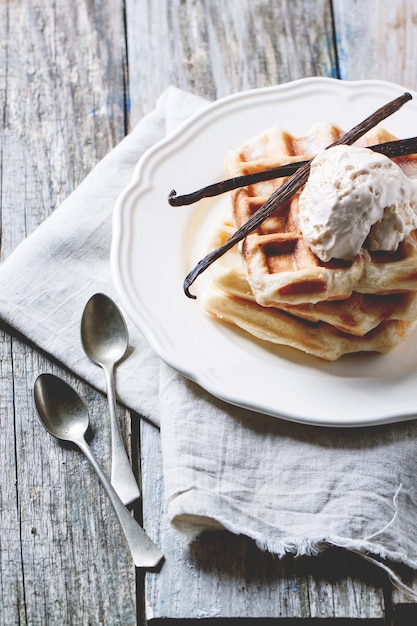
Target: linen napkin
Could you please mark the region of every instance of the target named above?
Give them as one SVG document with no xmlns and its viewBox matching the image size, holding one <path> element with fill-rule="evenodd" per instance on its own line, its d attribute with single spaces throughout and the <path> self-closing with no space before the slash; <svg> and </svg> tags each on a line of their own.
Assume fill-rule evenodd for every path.
<svg viewBox="0 0 417 626">
<path fill-rule="evenodd" d="M 417 490 L 416 420 L 371 428 L 339 429 L 300 425 L 231 406 L 215 398 L 162 362 L 153 352 L 140 332 L 128 320 L 131 354 L 118 368 L 116 386 L 118 397 L 128 407 L 160 426 L 163 456 L 166 514 L 171 524 L 191 538 L 203 530 L 222 528 L 253 538 L 261 548 L 277 554 L 315 554 L 329 545 L 341 546 L 377 560 L 384 567 L 389 568 L 389 562 L 399 562 L 417 569 Z M 94 292 L 101 291 L 118 300 L 112 285 L 109 264 L 113 207 L 117 196 L 129 182 L 136 162 L 146 150 L 184 119 L 209 103 L 171 86 L 160 98 L 154 110 L 97 166 L 74 193 L 31 235 L 13 252 L 0 269 L 0 317 L 28 339 L 95 387 L 104 390 L 102 373 L 83 354 L 79 333 L 80 318 L 86 301 Z"/>
</svg>

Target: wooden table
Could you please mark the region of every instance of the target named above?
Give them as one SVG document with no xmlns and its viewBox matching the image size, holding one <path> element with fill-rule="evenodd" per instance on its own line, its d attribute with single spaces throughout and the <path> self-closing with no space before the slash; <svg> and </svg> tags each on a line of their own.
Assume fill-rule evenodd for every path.
<svg viewBox="0 0 417 626">
<path fill-rule="evenodd" d="M 299 77 L 316 75 L 353 79 L 387 79 L 417 90 L 417 0 L 124 0 L 4 0 L 0 1 L 1 206 L 1 261 L 63 201 L 102 157 L 150 110 L 169 83 L 212 100 L 237 91 L 282 83 Z M 80 454 L 52 443 L 39 426 L 32 401 L 33 381 L 44 370 L 62 374 L 84 395 L 92 411 L 92 425 L 101 433 L 91 444 L 101 458 L 106 457 L 108 432 L 101 414 L 106 405 L 104 396 L 66 372 L 3 324 L 0 345 L 0 625 L 125 625 L 171 623 L 228 623 L 227 618 L 239 618 L 238 623 L 252 623 L 255 617 L 269 618 L 271 623 L 344 623 L 407 624 L 417 617 L 417 605 L 392 588 L 385 575 L 356 557 L 333 549 L 318 558 L 281 561 L 256 549 L 250 540 L 220 532 L 203 536 L 192 545 L 161 522 L 163 502 L 158 430 L 120 406 L 119 412 L 135 469 L 142 479 L 144 523 L 167 557 L 161 572 L 143 575 L 135 571 L 108 500 Z"/>
</svg>

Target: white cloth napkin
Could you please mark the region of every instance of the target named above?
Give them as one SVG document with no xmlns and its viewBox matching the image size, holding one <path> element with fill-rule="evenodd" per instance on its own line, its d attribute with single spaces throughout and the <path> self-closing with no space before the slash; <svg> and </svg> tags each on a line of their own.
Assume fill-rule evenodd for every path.
<svg viewBox="0 0 417 626">
<path fill-rule="evenodd" d="M 389 561 L 405 563 L 417 569 L 417 422 L 349 430 L 298 425 L 231 406 L 216 399 L 160 361 L 140 333 L 128 322 L 132 352 L 118 368 L 116 386 L 119 399 L 126 405 L 161 427 L 166 506 L 166 514 L 174 527 L 192 536 L 205 529 L 222 528 L 253 538 L 261 548 L 279 554 L 314 554 L 328 545 L 342 546 L 389 565 Z M 104 390 L 102 372 L 83 355 L 80 339 L 80 319 L 85 303 L 94 292 L 101 291 L 117 299 L 111 281 L 109 262 L 113 208 L 116 197 L 129 182 L 136 162 L 143 153 L 179 122 L 208 103 L 172 87 L 161 96 L 154 111 L 143 119 L 128 137 L 97 166 L 75 192 L 30 236 L 13 252 L 0 269 L 0 317 L 32 342 L 99 389 Z"/>
</svg>

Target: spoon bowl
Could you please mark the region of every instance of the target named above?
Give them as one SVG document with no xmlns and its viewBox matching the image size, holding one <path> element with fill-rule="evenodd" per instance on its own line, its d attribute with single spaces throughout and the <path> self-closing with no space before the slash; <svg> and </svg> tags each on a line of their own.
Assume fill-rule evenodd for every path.
<svg viewBox="0 0 417 626">
<path fill-rule="evenodd" d="M 128 504 L 136 500 L 140 495 L 139 489 L 128 458 L 120 432 L 116 411 L 116 399 L 114 375 L 114 367 L 125 355 L 128 345 L 128 331 L 122 314 L 111 298 L 101 293 L 96 293 L 90 298 L 85 306 L 81 322 L 81 338 L 84 351 L 89 358 L 103 369 L 105 375 L 110 416 L 111 438 L 111 483 L 124 503 Z"/>
<path fill-rule="evenodd" d="M 63 441 L 76 441 L 79 437 L 83 437 L 88 428 L 89 420 L 87 408 L 82 400 L 76 392 L 63 380 L 51 374 L 43 374 L 35 380 L 34 393 L 35 402 L 39 417 L 43 425 L 48 432 L 55 437 Z"/>
<path fill-rule="evenodd" d="M 60 440 L 75 443 L 87 458 L 98 476 L 109 497 L 124 533 L 136 566 L 143 568 L 153 568 L 157 566 L 163 557 L 160 551 L 133 517 L 123 503 L 103 472 L 84 437 L 89 424 L 88 411 L 85 404 L 75 390 L 63 380 L 54 375 L 45 373 L 37 377 L 34 386 L 34 399 L 40 422 L 49 433 Z"/>
<path fill-rule="evenodd" d="M 90 298 L 85 307 L 82 319 L 81 330 L 81 335 L 83 347 L 87 355 L 92 361 L 101 366 L 105 363 L 116 364 L 122 359 L 126 352 L 128 345 L 128 333 L 125 321 L 118 308 L 112 300 L 104 294 L 98 293 Z"/>
</svg>

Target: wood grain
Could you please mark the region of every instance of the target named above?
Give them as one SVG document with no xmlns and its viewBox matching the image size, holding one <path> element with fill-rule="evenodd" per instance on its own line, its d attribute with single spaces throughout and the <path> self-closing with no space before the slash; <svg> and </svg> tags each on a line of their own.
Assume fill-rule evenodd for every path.
<svg viewBox="0 0 417 626">
<path fill-rule="evenodd" d="M 142 116 L 153 108 L 158 95 L 171 84 L 211 100 L 242 90 L 277 84 L 305 76 L 321 75 L 336 76 L 336 59 L 334 55 L 331 7 L 328 0 L 281 1 L 267 0 L 163 0 L 127 0 L 127 32 L 129 56 L 129 89 L 131 105 L 131 125 L 135 124 Z M 152 80 L 148 79 L 152 67 Z"/>
<path fill-rule="evenodd" d="M 358 0 L 333 0 L 337 51 L 339 62 L 340 78 L 347 80 L 375 79 L 391 81 L 405 86 L 410 89 L 417 89 L 415 62 L 417 51 L 417 0 L 397 0 L 393 2 L 386 0 L 369 0 L 365 3 Z"/>
</svg>

